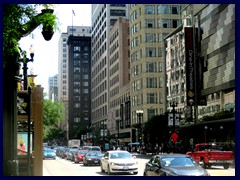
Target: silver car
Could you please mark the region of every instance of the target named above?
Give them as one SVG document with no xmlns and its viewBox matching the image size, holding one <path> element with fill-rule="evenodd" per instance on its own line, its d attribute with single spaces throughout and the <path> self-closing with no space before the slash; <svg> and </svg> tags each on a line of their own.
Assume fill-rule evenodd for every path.
<svg viewBox="0 0 240 180">
<path fill-rule="evenodd" d="M 118 150 L 116 151 L 112 150 L 114 151 L 107 151 L 104 155 L 101 160 L 100 166 L 101 168 L 101 172 L 107 172 L 108 174 L 117 173 L 129 173 L 138 174 L 138 163 L 136 160 L 135 156 L 133 156 L 127 151 Z"/>
</svg>

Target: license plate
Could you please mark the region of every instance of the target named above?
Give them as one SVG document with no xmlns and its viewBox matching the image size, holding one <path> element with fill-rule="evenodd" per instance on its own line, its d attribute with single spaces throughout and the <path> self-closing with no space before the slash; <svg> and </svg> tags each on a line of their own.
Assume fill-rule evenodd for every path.
<svg viewBox="0 0 240 180">
<path fill-rule="evenodd" d="M 123 169 L 126 170 L 130 168 L 128 166 L 124 166 Z"/>
<path fill-rule="evenodd" d="M 94 163 L 98 163 L 98 161 L 94 161 Z"/>
</svg>

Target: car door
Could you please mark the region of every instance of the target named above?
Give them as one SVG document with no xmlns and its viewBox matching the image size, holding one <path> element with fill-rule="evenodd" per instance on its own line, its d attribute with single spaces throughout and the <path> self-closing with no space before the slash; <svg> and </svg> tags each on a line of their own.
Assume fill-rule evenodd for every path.
<svg viewBox="0 0 240 180">
<path fill-rule="evenodd" d="M 147 176 L 153 176 L 153 172 L 151 171 L 155 170 L 153 168 L 153 162 L 155 158 L 156 157 L 152 157 L 147 163 L 145 169 L 146 167 L 145 172 Z"/>
</svg>

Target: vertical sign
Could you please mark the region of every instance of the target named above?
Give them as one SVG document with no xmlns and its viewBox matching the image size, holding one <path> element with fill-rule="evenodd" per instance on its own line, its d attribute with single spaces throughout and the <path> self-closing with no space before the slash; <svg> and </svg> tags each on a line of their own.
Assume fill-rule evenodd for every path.
<svg viewBox="0 0 240 180">
<path fill-rule="evenodd" d="M 185 46 L 186 68 L 186 87 L 187 105 L 192 106 L 196 103 L 194 101 L 195 97 L 195 84 L 194 79 L 195 75 L 194 64 L 194 54 L 193 37 L 193 28 L 191 27 L 186 27 L 184 28 L 185 34 Z"/>
</svg>

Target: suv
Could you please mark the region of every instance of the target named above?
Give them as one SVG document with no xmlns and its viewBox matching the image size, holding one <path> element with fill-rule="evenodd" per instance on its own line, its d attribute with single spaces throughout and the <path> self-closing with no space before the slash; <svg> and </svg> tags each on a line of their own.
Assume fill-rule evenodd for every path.
<svg viewBox="0 0 240 180">
<path fill-rule="evenodd" d="M 92 146 L 87 150 L 92 151 L 100 151 L 101 153 L 101 148 L 98 146 Z"/>
</svg>

